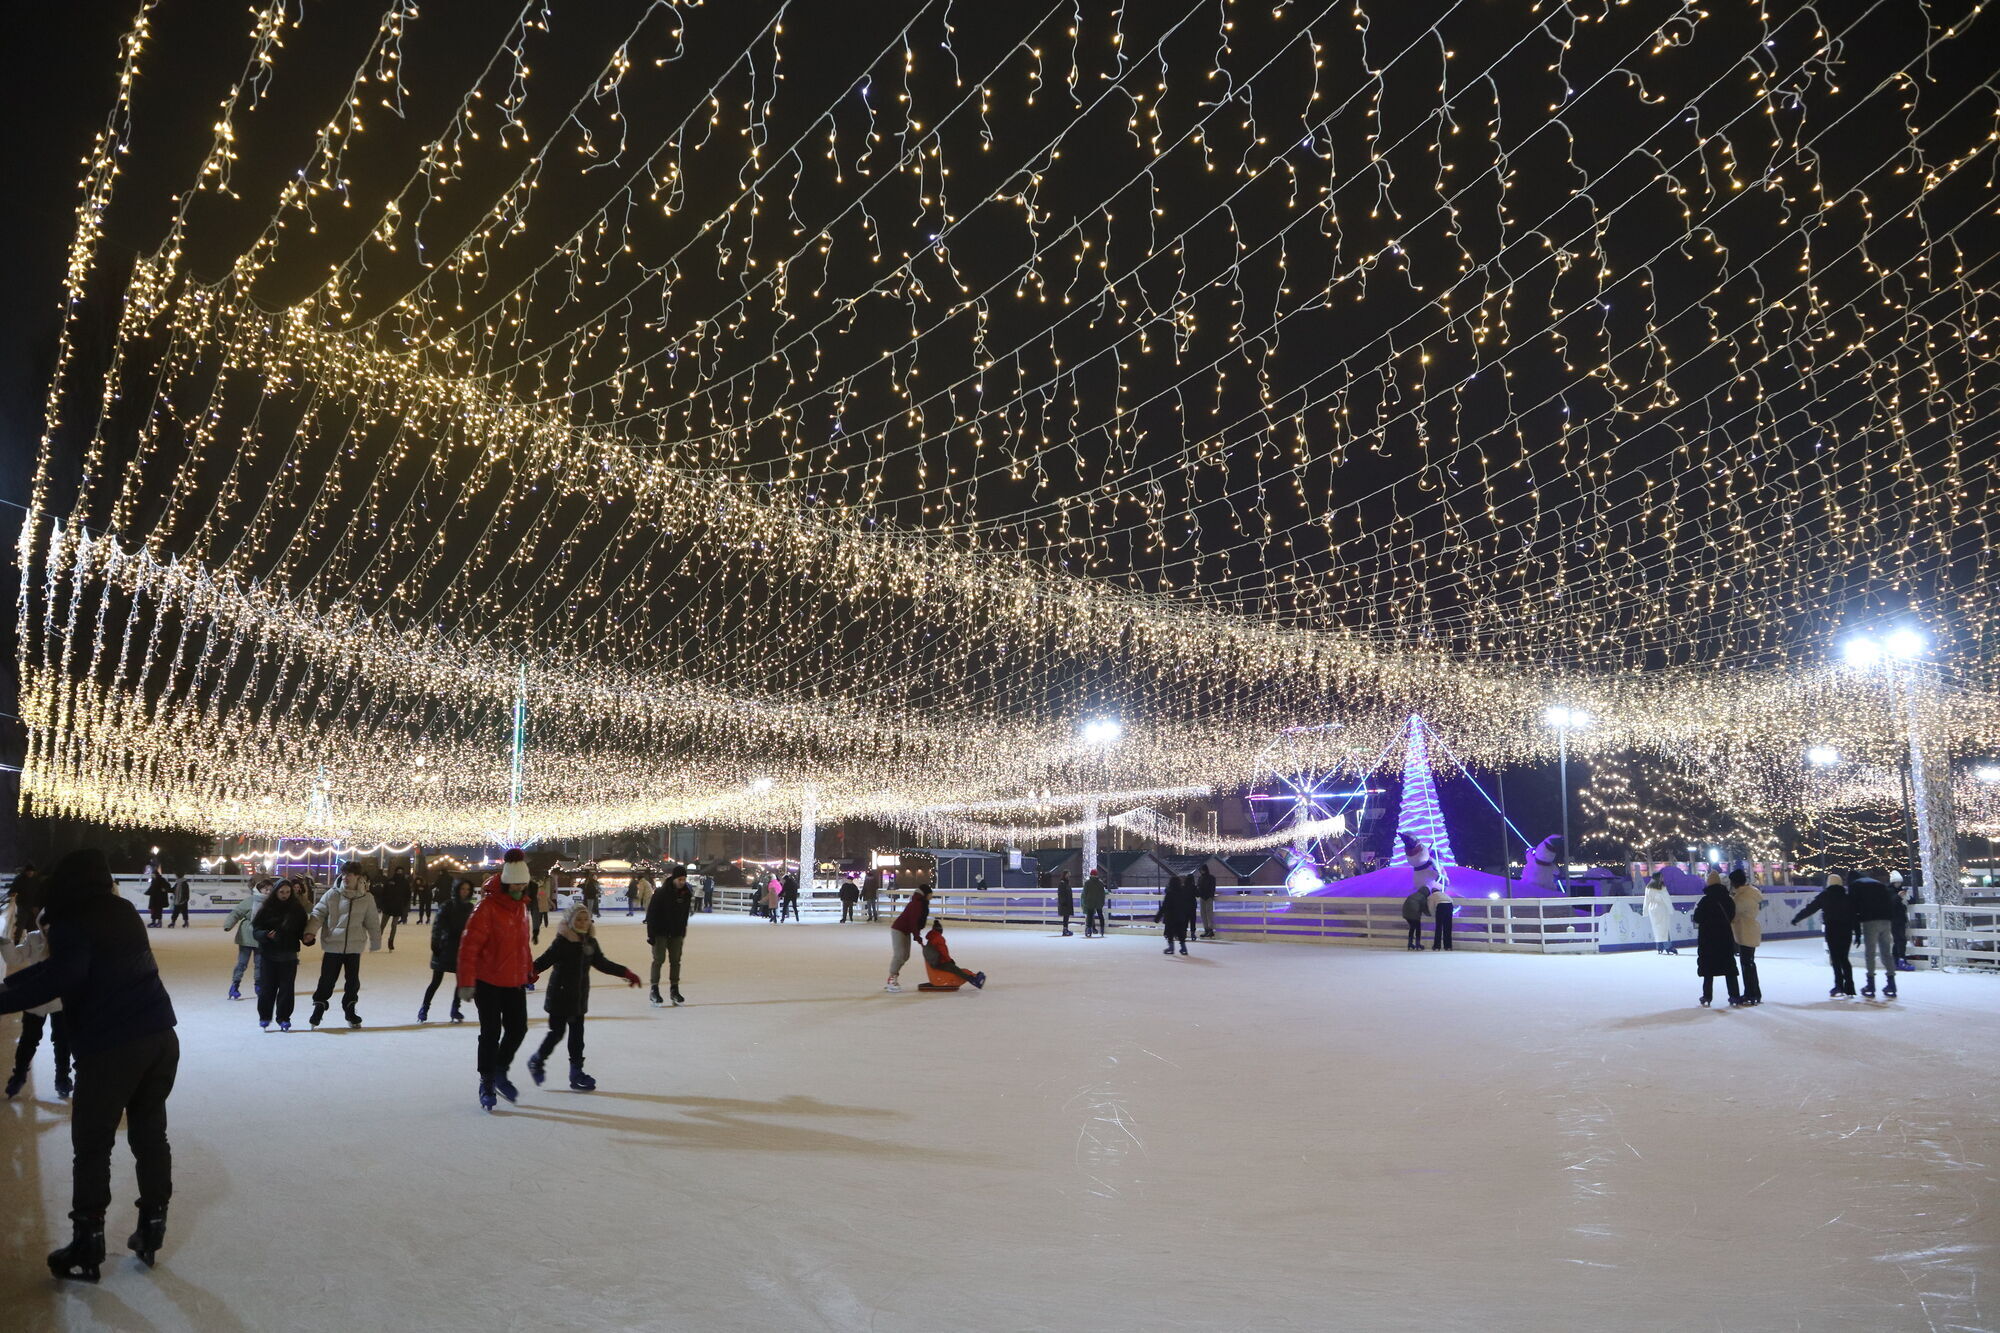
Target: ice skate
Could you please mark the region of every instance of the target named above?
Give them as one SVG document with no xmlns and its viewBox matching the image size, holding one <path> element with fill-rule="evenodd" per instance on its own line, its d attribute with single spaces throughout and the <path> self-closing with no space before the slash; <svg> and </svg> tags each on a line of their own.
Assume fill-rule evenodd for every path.
<svg viewBox="0 0 2000 1333">
<path fill-rule="evenodd" d="M 983 989 L 987 975 L 982 971 L 974 974 L 971 980 L 971 984 L 976 988 Z"/>
<path fill-rule="evenodd" d="M 1897 997 L 1898 992 L 1892 975 L 1886 982 L 1882 993 L 1884 999 L 1893 999 Z"/>
<path fill-rule="evenodd" d="M 886 993 L 901 993 L 901 988 L 896 978 L 890 978 L 885 985 L 883 989 Z"/>
<path fill-rule="evenodd" d="M 1906 958 L 1896 959 L 1895 966 L 1895 971 L 1912 972 L 1916 970 L 1913 964 Z"/>
<path fill-rule="evenodd" d="M 242 999 L 243 997 L 240 992 L 239 985 L 233 982 L 229 989 L 227 998 L 233 1001 Z"/>
<path fill-rule="evenodd" d="M 460 1008 L 455 1004 L 449 1015 L 451 1023 L 461 1023 L 465 1021 L 464 1016 Z"/>
<path fill-rule="evenodd" d="M 542 1086 L 545 1081 L 545 1058 L 538 1052 L 529 1056 L 525 1064 L 536 1086 Z"/>
<path fill-rule="evenodd" d="M 27 1077 L 27 1069 L 16 1069 L 10 1076 L 5 1087 L 5 1095 L 11 1099 L 19 1093 L 25 1084 Z"/>
<path fill-rule="evenodd" d="M 1861 991 L 1861 997 L 1873 1000 L 1876 996 L 1876 984 L 1872 972 L 1867 978 L 1866 982 Z"/>
<path fill-rule="evenodd" d="M 72 1094 L 72 1083 L 70 1071 L 60 1069 L 56 1074 L 54 1080 L 54 1088 L 58 1098 L 67 1100 Z"/>
<path fill-rule="evenodd" d="M 1677 948 L 1669 947 L 1665 952 L 1670 956 L 1678 956 L 1679 952 Z"/>
<path fill-rule="evenodd" d="M 664 1003 L 660 991 L 656 986 L 650 989 L 649 998 L 649 1002 L 652 1007 L 662 1007 Z"/>
<path fill-rule="evenodd" d="M 101 1266 L 105 1252 L 103 1214 L 92 1215 L 73 1215 L 73 1238 L 70 1244 L 49 1254 L 46 1260 L 52 1276 L 96 1283 L 99 1279 Z"/>
<path fill-rule="evenodd" d="M 1172 955 L 1174 951 L 1172 945 L 1170 944 L 1165 948 L 1163 950 L 1163 954 L 1168 955 Z"/>
<path fill-rule="evenodd" d="M 290 1021 L 284 1020 L 279 1023 L 280 1032 L 289 1032 L 292 1028 Z"/>
<path fill-rule="evenodd" d="M 1701 1007 L 1711 1007 L 1711 997 L 1707 996 L 1701 996 L 1699 1002 Z"/>
<path fill-rule="evenodd" d="M 670 997 L 673 1005 L 677 1006 L 686 1003 L 683 996 L 676 988 L 670 990 Z"/>
<path fill-rule="evenodd" d="M 362 1018 L 355 1010 L 348 1010 L 345 1014 L 345 1020 L 351 1028 L 360 1028 L 363 1024 Z"/>
<path fill-rule="evenodd" d="M 259 1025 L 260 1029 L 268 1031 L 270 1027 L 270 1020 L 266 1019 L 259 1019 Z"/>
<path fill-rule="evenodd" d="M 148 1205 L 142 1202 L 139 1206 L 139 1224 L 128 1240 L 128 1248 L 149 1268 L 154 1266 L 156 1255 L 163 1245 L 166 1227 L 167 1205 Z"/>
<path fill-rule="evenodd" d="M 1189 951 L 1185 942 L 1182 942 L 1179 948 L 1179 952 L 1181 956 L 1188 956 Z"/>
<path fill-rule="evenodd" d="M 320 1001 L 315 1001 L 309 1019 L 309 1025 L 314 1028 L 319 1027 L 324 1017 L 327 1007 L 325 1003 Z"/>
<path fill-rule="evenodd" d="M 490 1113 L 494 1111 L 497 1104 L 493 1080 L 482 1078 L 479 1083 L 478 1096 L 480 1104 L 484 1110 Z"/>
<path fill-rule="evenodd" d="M 574 1091 L 584 1092 L 595 1091 L 597 1087 L 596 1080 L 585 1072 L 581 1063 L 573 1063 L 570 1068 L 570 1077 L 569 1086 Z"/>
<path fill-rule="evenodd" d="M 495 1088 L 511 1105 L 518 1102 L 518 1089 L 505 1074 L 495 1075 L 492 1081 Z"/>
</svg>

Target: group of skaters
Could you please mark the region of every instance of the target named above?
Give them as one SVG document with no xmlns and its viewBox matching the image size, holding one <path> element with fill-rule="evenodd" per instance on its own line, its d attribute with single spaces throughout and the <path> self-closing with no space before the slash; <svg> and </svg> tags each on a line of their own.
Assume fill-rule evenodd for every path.
<svg viewBox="0 0 2000 1333">
<path fill-rule="evenodd" d="M 1830 873 L 1822 890 L 1791 919 L 1794 925 L 1819 916 L 1834 979 L 1829 998 L 1856 998 L 1850 951 L 1857 935 L 1863 945 L 1866 982 L 1859 995 L 1870 1000 L 1877 998 L 1876 971 L 1883 972 L 1882 998 L 1897 998 L 1897 973 L 1915 970 L 1907 957 L 1909 890 L 1894 873 L 1887 881 L 1860 871 L 1850 877 Z M 1730 1007 L 1751 1007 L 1763 1000 L 1755 953 L 1762 940 L 1761 911 L 1765 897 L 1740 866 L 1727 873 L 1711 868 L 1701 898 L 1692 912 L 1702 1007 L 1712 1005 L 1716 979 L 1723 979 Z M 1646 885 L 1644 906 L 1659 954 L 1674 954 L 1674 911 L 1663 877 L 1656 872 Z"/>
<path fill-rule="evenodd" d="M 1163 888 L 1160 902 L 1152 919 L 1163 928 L 1165 943 L 1164 954 L 1187 954 L 1187 941 L 1193 938 L 1216 939 L 1215 905 L 1217 882 L 1205 865 L 1197 874 L 1173 874 Z M 1109 886 L 1101 868 L 1093 868 L 1085 879 L 1081 895 L 1085 938 L 1105 936 Z M 1056 881 L 1056 914 L 1060 920 L 1062 937 L 1074 936 L 1069 924 L 1076 915 L 1077 897 L 1069 872 L 1062 871 Z"/>
</svg>

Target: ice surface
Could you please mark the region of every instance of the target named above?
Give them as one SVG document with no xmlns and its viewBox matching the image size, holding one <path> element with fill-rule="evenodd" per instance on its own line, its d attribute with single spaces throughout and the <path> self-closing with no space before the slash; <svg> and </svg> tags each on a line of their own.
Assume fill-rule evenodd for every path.
<svg viewBox="0 0 2000 1333">
<path fill-rule="evenodd" d="M 212 918 L 154 939 L 181 1015 L 184 1056 L 172 1111 L 178 1192 L 159 1269 L 148 1273 L 122 1250 L 134 1187 L 122 1142 L 114 1168 L 113 1252 L 101 1288 L 51 1284 L 41 1258 L 60 1239 L 69 1185 L 67 1128 L 42 1051 L 29 1092 L 1 1110 L 7 1169 L 0 1190 L 0 1328 L 251 1330 L 556 1329 L 1418 1329 L 1992 1329 L 2000 1320 L 1996 1275 L 2000 977 L 1915 973 L 1894 1005 L 1830 1001 L 1815 945 L 1783 942 L 1765 951 L 1766 1005 L 1754 1011 L 1699 1010 L 1692 954 L 1559 957 L 1197 942 L 1192 958 L 1163 958 L 1151 937 L 1056 938 L 1039 931 L 957 928 L 954 952 L 993 977 L 984 993 L 883 995 L 887 927 L 697 918 L 686 951 L 686 1009 L 650 1011 L 641 992 L 599 984 L 589 1031 L 595 1095 L 522 1084 L 522 1106 L 487 1117 L 475 1105 L 474 1028 L 412 1023 L 427 960 L 420 930 L 364 962 L 363 1031 L 259 1033 L 251 1003 L 223 999 L 233 949 Z M 643 971 L 641 932 L 614 915 L 604 931 L 610 956 Z"/>
</svg>

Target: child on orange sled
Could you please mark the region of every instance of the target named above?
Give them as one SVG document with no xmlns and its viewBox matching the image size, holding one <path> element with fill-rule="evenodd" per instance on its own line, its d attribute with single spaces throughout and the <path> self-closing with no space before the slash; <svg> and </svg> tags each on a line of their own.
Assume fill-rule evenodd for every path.
<svg viewBox="0 0 2000 1333">
<path fill-rule="evenodd" d="M 957 965 L 951 955 L 944 936 L 942 918 L 932 917 L 921 951 L 930 980 L 918 986 L 919 991 L 955 991 L 968 982 L 976 988 L 983 988 L 986 977 L 985 972 L 971 973 Z"/>
</svg>

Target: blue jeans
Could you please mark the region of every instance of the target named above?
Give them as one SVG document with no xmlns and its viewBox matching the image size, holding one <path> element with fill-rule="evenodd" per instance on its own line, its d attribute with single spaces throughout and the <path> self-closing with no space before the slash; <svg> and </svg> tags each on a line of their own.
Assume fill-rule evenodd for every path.
<svg viewBox="0 0 2000 1333">
<path fill-rule="evenodd" d="M 255 984 L 261 985 L 262 977 L 262 968 L 261 957 L 256 949 L 238 944 L 238 957 L 232 974 L 231 983 L 232 990 L 238 988 L 246 970 L 255 959 L 255 970 L 253 974 Z"/>
</svg>

